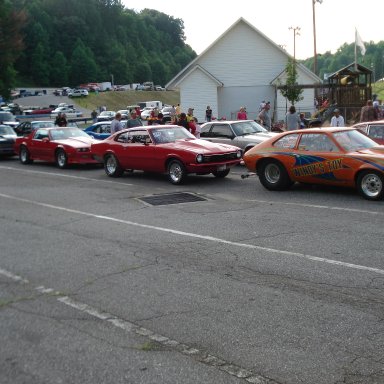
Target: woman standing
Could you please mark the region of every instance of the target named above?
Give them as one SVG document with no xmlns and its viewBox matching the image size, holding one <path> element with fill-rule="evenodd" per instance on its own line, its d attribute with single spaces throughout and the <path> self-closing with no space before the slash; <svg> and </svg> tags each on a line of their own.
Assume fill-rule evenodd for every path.
<svg viewBox="0 0 384 384">
<path fill-rule="evenodd" d="M 296 111 L 295 107 L 292 105 L 286 115 L 285 122 L 285 126 L 286 130 L 295 130 L 300 129 L 300 118 Z"/>
</svg>

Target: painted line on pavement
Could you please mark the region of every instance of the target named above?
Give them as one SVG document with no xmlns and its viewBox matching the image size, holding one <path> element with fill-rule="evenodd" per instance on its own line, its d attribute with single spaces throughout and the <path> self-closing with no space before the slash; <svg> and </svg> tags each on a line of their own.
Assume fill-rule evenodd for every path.
<svg viewBox="0 0 384 384">
<path fill-rule="evenodd" d="M 67 178 L 77 179 L 82 180 L 96 182 L 107 183 L 118 184 L 126 186 L 133 186 L 133 184 L 125 183 L 116 181 L 108 180 L 96 179 L 78 176 L 64 174 L 60 173 L 50 172 L 45 172 L 33 170 L 22 169 L 3 166 L 0 166 L 0 169 L 4 169 L 9 170 L 22 172 L 27 173 L 31 173 L 44 175 L 57 176 Z"/>
<path fill-rule="evenodd" d="M 108 312 L 96 308 L 87 304 L 76 301 L 69 297 L 51 288 L 47 288 L 43 286 L 39 286 L 34 289 L 42 295 L 55 295 L 57 301 L 74 309 L 98 319 L 109 323 L 118 328 L 145 338 L 162 346 L 168 350 L 174 350 L 195 360 L 207 366 L 217 369 L 246 382 L 256 384 L 279 384 L 273 380 L 260 375 L 242 367 L 219 358 L 214 355 L 209 353 L 179 342 L 166 336 L 159 334 L 132 322 L 118 317 Z M 10 272 L 0 268 L 0 275 L 3 275 L 19 283 L 28 281 Z"/>
<path fill-rule="evenodd" d="M 225 244 L 237 247 L 263 251 L 280 255 L 291 256 L 297 257 L 316 262 L 330 264 L 357 270 L 361 270 L 384 275 L 384 270 L 377 268 L 340 261 L 311 255 L 303 253 L 283 250 L 266 247 L 250 244 L 231 241 L 211 236 L 203 235 L 176 230 L 170 228 L 166 228 L 129 221 L 108 216 L 94 214 L 89 212 L 81 211 L 67 208 L 50 204 L 43 203 L 26 199 L 3 194 L 0 194 L 1 197 L 38 206 L 62 211 L 81 215 L 94 218 L 143 228 L 192 238 L 204 240 L 221 244 Z"/>
</svg>

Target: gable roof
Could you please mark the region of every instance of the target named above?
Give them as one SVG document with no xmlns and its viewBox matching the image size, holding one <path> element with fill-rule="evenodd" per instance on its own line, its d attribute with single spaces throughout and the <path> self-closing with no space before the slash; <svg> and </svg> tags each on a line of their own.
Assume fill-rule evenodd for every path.
<svg viewBox="0 0 384 384">
<path fill-rule="evenodd" d="M 354 74 L 358 73 L 373 74 L 372 70 L 362 65 L 354 63 L 352 63 L 348 65 L 329 75 L 328 78 L 332 78 L 339 75 Z"/>
<path fill-rule="evenodd" d="M 225 38 L 235 27 L 241 23 L 246 25 L 256 33 L 258 34 L 270 44 L 280 51 L 288 58 L 294 58 L 289 54 L 280 46 L 274 42 L 259 30 L 242 17 L 240 17 L 236 22 L 232 24 L 229 28 L 212 43 L 199 55 L 193 60 L 184 68 L 173 78 L 167 83 L 165 87 L 168 88 L 176 87 L 181 82 L 180 78 L 185 78 L 188 74 L 192 72 L 191 69 L 200 59 L 204 55 L 214 46 L 221 40 Z M 313 78 L 314 82 L 321 82 L 321 79 L 311 71 L 303 65 L 297 62 L 297 66 L 309 76 Z M 204 69 L 200 67 L 202 70 Z"/>
<path fill-rule="evenodd" d="M 198 64 L 197 64 L 193 66 L 187 66 L 183 71 L 178 74 L 181 76 L 176 76 L 179 78 L 174 82 L 174 87 L 176 87 L 187 77 L 193 72 L 197 70 L 199 70 L 204 73 L 207 77 L 211 78 L 217 85 L 222 87 L 224 84 L 214 76 L 208 71 Z"/>
</svg>

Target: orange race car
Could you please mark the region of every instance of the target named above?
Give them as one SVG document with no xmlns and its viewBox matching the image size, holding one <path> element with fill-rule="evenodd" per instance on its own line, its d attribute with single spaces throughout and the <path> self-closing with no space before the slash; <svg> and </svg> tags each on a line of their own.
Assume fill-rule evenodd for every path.
<svg viewBox="0 0 384 384">
<path fill-rule="evenodd" d="M 378 200 L 383 198 L 384 192 L 384 147 L 378 144 L 355 128 L 313 128 L 284 132 L 255 146 L 244 154 L 243 159 L 248 170 L 257 174 L 263 186 L 270 190 L 286 190 L 296 182 L 315 184 L 325 184 L 356 188 L 363 197 L 369 200 Z M 243 178 L 250 175 L 246 174 Z"/>
</svg>

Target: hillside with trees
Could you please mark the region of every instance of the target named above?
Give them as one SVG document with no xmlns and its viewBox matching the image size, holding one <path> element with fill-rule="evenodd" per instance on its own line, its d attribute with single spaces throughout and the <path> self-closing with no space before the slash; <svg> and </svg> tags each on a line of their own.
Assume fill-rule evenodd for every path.
<svg viewBox="0 0 384 384">
<path fill-rule="evenodd" d="M 123 6 L 121 0 L 0 0 L 4 4 L 3 8 L 8 7 L 8 19 L 22 13 L 24 18 L 19 31 L 23 46 L 13 67 L 17 71 L 19 82 L 41 86 L 75 86 L 82 83 L 108 81 L 113 77 L 115 84 L 141 83 L 145 81 L 152 81 L 156 84 L 164 84 L 176 74 L 197 55 L 185 42 L 184 27 L 183 20 L 174 18 L 158 11 L 146 9 L 138 13 Z"/>
</svg>

